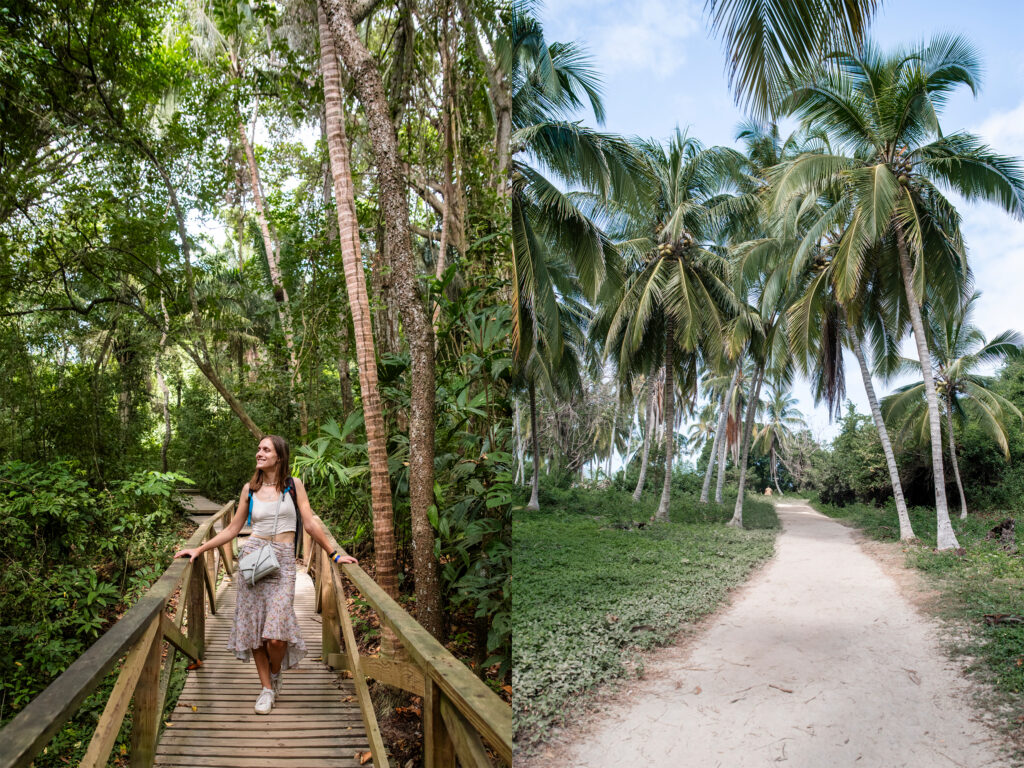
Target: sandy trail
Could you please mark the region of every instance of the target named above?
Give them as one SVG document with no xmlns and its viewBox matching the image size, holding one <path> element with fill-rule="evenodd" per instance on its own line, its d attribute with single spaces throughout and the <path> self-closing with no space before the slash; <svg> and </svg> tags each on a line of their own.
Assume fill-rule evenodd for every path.
<svg viewBox="0 0 1024 768">
<path fill-rule="evenodd" d="M 626 765 L 741 768 L 784 765 L 788 768 L 824 768 L 846 766 L 874 768 L 963 766 L 969 768 L 1002 766 L 996 736 L 971 717 L 964 680 L 940 650 L 934 624 L 922 617 L 900 593 L 895 582 L 858 546 L 851 531 L 801 503 L 777 505 L 783 526 L 774 559 L 756 576 L 730 607 L 715 618 L 684 654 L 668 652 L 648 665 L 648 676 L 565 744 L 538 758 L 534 765 L 567 765 L 597 768 Z"/>
</svg>

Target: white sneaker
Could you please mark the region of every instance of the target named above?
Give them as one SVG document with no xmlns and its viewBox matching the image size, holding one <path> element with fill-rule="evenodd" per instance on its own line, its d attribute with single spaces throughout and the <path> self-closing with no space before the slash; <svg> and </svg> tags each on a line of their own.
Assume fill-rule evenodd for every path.
<svg viewBox="0 0 1024 768">
<path fill-rule="evenodd" d="M 271 674 L 272 683 L 272 687 L 274 694 L 275 701 L 280 694 L 280 690 L 282 681 L 282 675 L 280 672 L 277 674 Z"/>
<path fill-rule="evenodd" d="M 255 712 L 262 715 L 269 714 L 273 706 L 275 695 L 273 689 L 264 687 L 254 707 Z"/>
</svg>

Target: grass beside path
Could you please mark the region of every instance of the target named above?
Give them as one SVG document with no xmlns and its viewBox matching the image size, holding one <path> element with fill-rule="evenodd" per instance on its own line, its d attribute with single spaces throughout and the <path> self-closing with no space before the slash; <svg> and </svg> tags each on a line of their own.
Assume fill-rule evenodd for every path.
<svg viewBox="0 0 1024 768">
<path fill-rule="evenodd" d="M 997 700 L 984 702 L 998 717 L 1016 745 L 1016 758 L 1024 765 L 1024 622 L 992 623 L 984 617 L 1003 614 L 1024 621 L 1024 534 L 1024 517 L 1019 512 L 995 511 L 970 514 L 965 521 L 955 517 L 952 522 L 963 553 L 934 551 L 936 520 L 934 509 L 914 508 L 910 512 L 913 529 L 924 543 L 905 547 L 907 565 L 923 572 L 929 585 L 941 593 L 933 608 L 938 616 L 954 621 L 968 631 L 955 633 L 956 646 L 951 650 L 971 658 L 969 670 L 994 687 Z M 826 515 L 849 522 L 873 539 L 897 542 L 899 533 L 895 510 L 857 504 L 841 508 L 814 502 L 815 507 Z M 1007 517 L 1017 517 L 1016 541 L 1019 553 L 1008 552 L 996 541 L 986 539 L 986 534 Z"/>
<path fill-rule="evenodd" d="M 684 626 L 715 610 L 730 589 L 743 581 L 753 567 L 771 555 L 778 523 L 772 504 L 753 497 L 744 507 L 746 531 L 725 526 L 735 501 L 731 500 L 723 507 L 697 504 L 694 495 L 676 493 L 670 513 L 671 523 L 649 523 L 659 499 L 652 494 L 637 503 L 623 491 L 574 489 L 542 493 L 541 512 L 517 511 L 514 516 L 513 617 L 513 682 L 517 745 L 524 749 L 543 740 L 575 697 L 601 683 L 626 675 L 640 661 L 637 652 L 671 640 Z"/>
</svg>

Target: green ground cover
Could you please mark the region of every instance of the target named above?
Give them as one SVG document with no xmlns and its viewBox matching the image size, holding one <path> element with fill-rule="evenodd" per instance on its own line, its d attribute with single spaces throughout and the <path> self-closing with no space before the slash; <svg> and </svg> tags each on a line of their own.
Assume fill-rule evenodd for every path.
<svg viewBox="0 0 1024 768">
<path fill-rule="evenodd" d="M 746 531 L 725 526 L 732 513 L 732 499 L 724 507 L 697 504 L 692 494 L 675 493 L 668 523 L 649 523 L 659 498 L 651 493 L 637 503 L 624 491 L 573 489 L 542 492 L 540 512 L 517 511 L 514 515 L 513 616 L 513 681 L 517 744 L 525 749 L 543 739 L 564 713 L 568 702 L 597 685 L 626 675 L 640 663 L 638 652 L 668 641 L 687 625 L 715 610 L 730 589 L 745 580 L 752 568 L 772 554 L 778 520 L 771 504 L 755 498 L 747 501 L 744 512 Z"/>
<path fill-rule="evenodd" d="M 1024 613 L 1024 558 L 1021 553 L 1008 551 L 997 541 L 985 538 L 992 528 L 1015 513 L 998 511 L 971 513 L 965 521 L 955 517 L 952 522 L 963 551 L 936 551 L 927 543 L 935 541 L 935 509 L 911 508 L 910 514 L 914 531 L 925 544 L 907 546 L 906 551 L 907 564 L 923 572 L 928 583 L 942 595 L 935 603 L 935 613 L 964 627 L 968 631 L 954 633 L 955 643 L 950 649 L 971 659 L 969 670 L 993 686 L 997 696 L 987 703 L 997 712 L 1017 745 L 1017 757 L 1024 762 L 1024 624 L 1012 622 L 993 623 L 987 616 L 1005 615 L 1020 618 Z M 815 507 L 828 516 L 843 520 L 862 530 L 869 537 L 885 541 L 898 541 L 898 525 L 894 508 L 879 508 L 864 504 L 853 504 L 842 508 L 815 502 Z M 1016 537 L 1018 549 L 1024 542 L 1024 536 L 1018 526 Z"/>
</svg>

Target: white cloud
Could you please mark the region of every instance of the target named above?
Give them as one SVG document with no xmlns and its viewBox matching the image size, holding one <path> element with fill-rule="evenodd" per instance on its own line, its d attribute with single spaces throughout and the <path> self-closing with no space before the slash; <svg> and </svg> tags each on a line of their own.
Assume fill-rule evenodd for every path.
<svg viewBox="0 0 1024 768">
<path fill-rule="evenodd" d="M 687 38 L 704 33 L 699 4 L 693 0 L 634 0 L 627 2 L 600 0 L 585 2 L 578 0 L 556 0 L 545 5 L 545 35 L 552 40 L 572 40 L 579 29 L 579 13 L 584 15 L 588 39 L 582 40 L 606 74 L 629 72 L 635 74 L 648 74 L 656 78 L 664 78 L 679 73 L 686 62 Z"/>
</svg>

